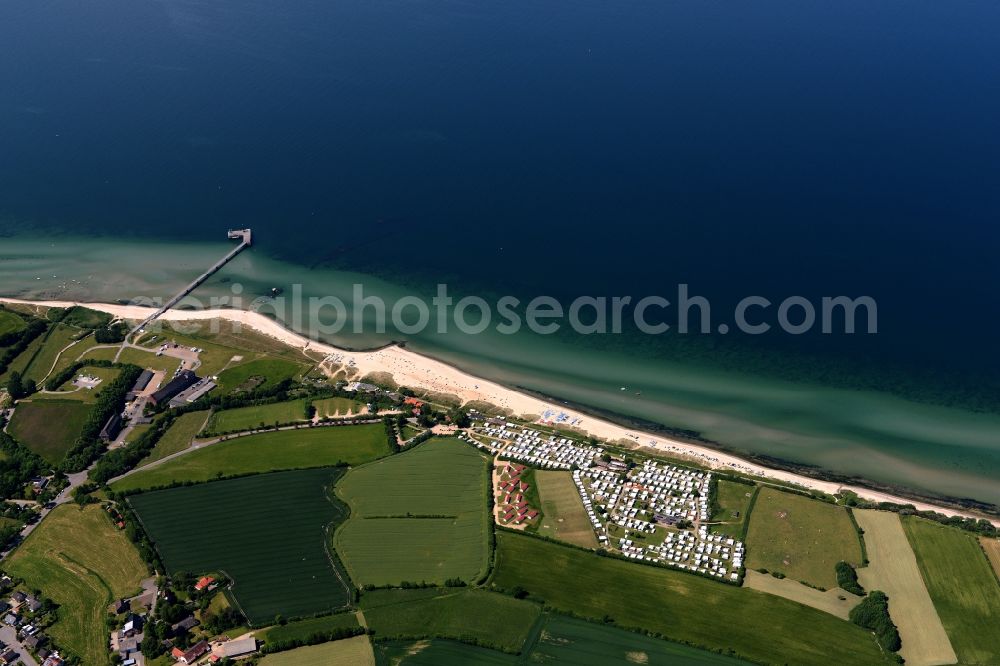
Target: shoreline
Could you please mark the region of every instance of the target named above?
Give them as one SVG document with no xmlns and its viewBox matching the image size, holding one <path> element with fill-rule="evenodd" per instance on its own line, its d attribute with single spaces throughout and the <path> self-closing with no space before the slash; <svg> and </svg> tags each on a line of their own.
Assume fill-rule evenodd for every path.
<svg viewBox="0 0 1000 666">
<path fill-rule="evenodd" d="M 549 411 L 566 415 L 564 427 L 575 421 L 574 429 L 614 444 L 624 441 L 662 455 L 691 459 L 710 469 L 728 470 L 783 482 L 833 495 L 845 490 L 853 492 L 864 500 L 912 505 L 919 511 L 935 511 L 945 515 L 987 520 L 1000 527 L 1000 519 L 897 494 L 864 486 L 809 476 L 798 471 L 769 466 L 708 445 L 647 431 L 651 425 L 626 417 L 620 417 L 636 428 L 613 422 L 607 414 L 595 415 L 592 410 L 553 398 L 545 399 L 465 372 L 444 362 L 407 349 L 397 343 L 369 351 L 352 351 L 312 340 L 259 313 L 232 309 L 195 310 L 168 310 L 157 319 L 170 322 L 220 320 L 234 322 L 303 351 L 320 352 L 343 365 L 353 363 L 362 377 L 374 373 L 388 373 L 398 385 L 457 396 L 464 404 L 474 401 L 486 402 L 520 416 L 533 415 L 534 420 Z M 130 305 L 68 301 L 35 301 L 0 297 L 0 303 L 48 307 L 82 306 L 126 319 L 143 320 L 154 308 Z M 804 469 L 786 461 L 778 461 L 783 465 Z"/>
</svg>

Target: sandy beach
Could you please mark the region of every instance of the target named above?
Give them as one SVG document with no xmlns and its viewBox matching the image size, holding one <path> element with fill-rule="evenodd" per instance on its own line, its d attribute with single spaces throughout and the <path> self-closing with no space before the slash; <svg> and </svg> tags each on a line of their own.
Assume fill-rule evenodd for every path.
<svg viewBox="0 0 1000 666">
<path fill-rule="evenodd" d="M 516 415 L 538 417 L 548 412 L 565 415 L 564 423 L 576 422 L 574 427 L 589 435 L 615 442 L 622 440 L 675 457 L 692 459 L 710 468 L 733 470 L 832 494 L 848 489 L 864 499 L 915 505 L 918 510 L 932 510 L 947 515 L 979 517 L 969 513 L 855 486 L 819 480 L 786 471 L 768 468 L 717 450 L 621 426 L 517 391 L 488 380 L 471 375 L 440 361 L 394 346 L 370 352 L 353 352 L 311 340 L 258 313 L 243 310 L 215 309 L 198 311 L 170 310 L 160 316 L 162 321 L 197 321 L 219 319 L 233 322 L 277 339 L 293 347 L 330 356 L 335 363 L 356 366 L 361 376 L 371 373 L 389 373 L 398 385 L 457 396 L 462 402 L 483 401 L 510 410 Z M 153 308 L 115 304 L 56 301 L 29 301 L 0 297 L 0 302 L 53 307 L 83 306 L 129 320 L 139 321 L 149 315 Z M 1000 519 L 993 519 L 993 524 L 1000 526 Z"/>
</svg>

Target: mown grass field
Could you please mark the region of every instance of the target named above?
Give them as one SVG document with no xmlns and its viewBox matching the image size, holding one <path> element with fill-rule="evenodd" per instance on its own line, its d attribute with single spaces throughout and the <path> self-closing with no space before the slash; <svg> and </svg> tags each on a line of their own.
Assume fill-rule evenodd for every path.
<svg viewBox="0 0 1000 666">
<path fill-rule="evenodd" d="M 297 429 L 239 437 L 207 446 L 154 466 L 148 466 L 112 484 L 113 489 L 119 491 L 164 486 L 176 481 L 205 481 L 224 476 L 289 469 L 332 466 L 340 463 L 356 465 L 390 454 L 381 423 L 355 426 L 338 426 Z"/>
<path fill-rule="evenodd" d="M 55 509 L 7 560 L 4 567 L 10 574 L 24 579 L 28 587 L 41 589 L 44 596 L 53 599 L 60 607 L 57 622 L 47 631 L 58 645 L 79 657 L 83 664 L 101 666 L 110 663 L 105 626 L 106 607 L 113 599 L 136 594 L 147 571 L 136 550 L 121 531 L 117 530 L 99 505 L 91 505 L 81 509 L 75 506 L 63 505 Z"/>
<path fill-rule="evenodd" d="M 284 625 L 275 625 L 258 634 L 258 638 L 266 642 L 283 642 L 295 640 L 305 640 L 314 634 L 328 632 L 340 629 L 354 629 L 360 626 L 355 612 L 347 612 L 338 614 L 291 621 Z"/>
<path fill-rule="evenodd" d="M 298 648 L 289 651 L 268 655 L 260 662 L 261 666 L 372 666 L 376 663 L 371 642 L 368 636 L 362 635 L 355 637 L 317 645 Z"/>
<path fill-rule="evenodd" d="M 24 401 L 17 405 L 9 426 L 9 432 L 26 446 L 52 464 L 57 464 L 63 460 L 80 434 L 92 408 L 89 404 L 77 400 L 55 399 Z"/>
<path fill-rule="evenodd" d="M 954 663 L 956 659 L 951 643 L 932 601 L 897 513 L 855 509 L 854 514 L 859 525 L 864 531 L 869 563 L 867 567 L 857 569 L 860 584 L 867 590 L 881 590 L 887 594 L 890 614 L 899 631 L 902 643 L 900 653 L 911 666 Z"/>
<path fill-rule="evenodd" d="M 333 397 L 313 401 L 313 405 L 319 418 L 328 417 L 354 415 L 359 414 L 361 410 L 366 406 L 362 403 L 348 398 L 340 397 Z"/>
<path fill-rule="evenodd" d="M 436 438 L 403 453 L 351 470 L 337 487 L 337 493 L 351 508 L 351 518 L 336 532 L 335 545 L 357 585 L 397 585 L 404 581 L 442 583 L 451 577 L 473 582 L 485 574 L 489 559 L 489 518 L 487 510 L 487 486 L 488 460 L 476 450 L 456 438 Z"/>
<path fill-rule="evenodd" d="M 908 516 L 903 519 L 903 526 L 928 590 L 960 663 L 965 664 L 1000 664 L 1000 631 L 996 622 L 1000 615 L 1000 588 L 987 559 L 974 536 L 924 519 Z"/>
<path fill-rule="evenodd" d="M 433 637 L 471 640 L 483 645 L 508 652 L 515 653 L 521 650 L 540 614 L 540 607 L 536 604 L 480 589 L 446 589 L 431 590 L 387 590 L 361 596 L 361 608 L 367 624 L 373 631 L 377 639 L 399 639 Z"/>
<path fill-rule="evenodd" d="M 844 620 L 848 620 L 850 609 L 859 603 L 861 598 L 855 595 L 847 593 L 837 587 L 824 592 L 808 586 L 789 578 L 779 579 L 769 574 L 764 574 L 748 568 L 745 575 L 744 584 L 748 588 L 782 597 L 831 614 Z"/>
<path fill-rule="evenodd" d="M 396 666 L 466 666 L 472 664 L 479 666 L 504 666 L 522 663 L 521 657 L 451 640 L 439 639 L 425 640 L 395 641 L 380 642 L 375 645 L 378 663 Z"/>
<path fill-rule="evenodd" d="M 719 508 L 711 517 L 712 522 L 721 522 L 722 524 L 712 525 L 711 532 L 724 534 L 736 538 L 741 536 L 754 486 L 719 479 L 717 501 Z"/>
<path fill-rule="evenodd" d="M 84 367 L 77 374 L 58 388 L 59 392 L 65 392 L 65 394 L 54 394 L 38 393 L 32 398 L 36 400 L 59 399 L 77 400 L 83 402 L 94 403 L 103 389 L 120 374 L 120 370 L 115 368 L 93 367 Z M 82 375 L 91 376 L 99 378 L 103 381 L 92 389 L 85 389 L 74 386 L 73 382 Z"/>
<path fill-rule="evenodd" d="M 82 334 L 82 330 L 60 323 L 51 328 L 44 338 L 44 342 L 38 352 L 26 367 L 23 373 L 25 378 L 34 380 L 40 385 L 58 358 L 61 350 L 71 343 L 78 336 Z"/>
<path fill-rule="evenodd" d="M 573 481 L 571 472 L 559 471 L 539 471 L 534 474 L 543 515 L 538 530 L 539 534 L 564 541 L 587 548 L 596 548 L 598 544 L 597 539 L 577 489 Z"/>
<path fill-rule="evenodd" d="M 177 418 L 156 444 L 153 450 L 139 465 L 143 466 L 184 450 L 189 447 L 194 438 L 204 425 L 208 416 L 208 411 L 198 411 L 184 414 Z"/>
<path fill-rule="evenodd" d="M 980 543 L 989 560 L 992 567 L 996 575 L 1000 578 L 1000 539 L 985 537 L 980 537 Z"/>
<path fill-rule="evenodd" d="M 17 356 L 8 366 L 6 370 L 0 375 L 0 385 L 5 385 L 9 379 L 11 374 L 16 371 L 23 376 L 25 369 L 34 356 L 36 351 L 40 349 L 44 342 L 44 334 L 33 340 L 22 353 Z"/>
<path fill-rule="evenodd" d="M 592 623 L 558 614 L 546 615 L 539 638 L 527 658 L 529 663 L 552 663 L 571 664 L 575 666 L 602 666 L 606 664 L 684 664 L 688 666 L 740 665 L 748 663 L 738 659 L 626 631 L 612 626 Z"/>
<path fill-rule="evenodd" d="M 500 532 L 493 583 L 509 591 L 519 587 L 552 607 L 584 617 L 609 620 L 622 627 L 647 630 L 677 641 L 729 654 L 765 663 L 864 665 L 887 663 L 866 630 L 833 616 L 784 599 L 745 588 L 739 588 L 685 573 L 623 561 L 509 532 Z"/>
<path fill-rule="evenodd" d="M 206 427 L 206 431 L 218 433 L 244 431 L 273 426 L 274 423 L 284 424 L 301 421 L 306 421 L 305 410 L 306 399 L 299 399 L 290 401 L 214 412 Z"/>
<path fill-rule="evenodd" d="M 845 508 L 811 499 L 806 497 L 766 487 L 761 489 L 751 516 L 747 538 L 747 567 L 755 569 L 765 568 L 771 572 L 778 571 L 793 579 L 830 589 L 837 585 L 835 566 L 841 559 L 859 567 L 862 556 L 858 537 Z"/>
<path fill-rule="evenodd" d="M 0 308 L 0 336 L 20 331 L 24 329 L 27 325 L 24 319 L 16 314 L 4 309 Z"/>
<path fill-rule="evenodd" d="M 162 371 L 165 373 L 165 381 L 169 380 L 180 364 L 180 359 L 164 356 L 158 356 L 153 352 L 145 351 L 130 347 L 121 352 L 118 362 L 125 363 L 130 363 L 143 368 Z M 118 348 L 99 347 L 89 349 L 81 355 L 84 359 L 107 360 L 113 360 L 118 352 Z"/>
<path fill-rule="evenodd" d="M 306 368 L 303 364 L 280 358 L 260 358 L 231 367 L 219 373 L 219 387 L 222 392 L 227 393 L 272 387 L 287 379 L 291 379 L 301 373 Z"/>
<path fill-rule="evenodd" d="M 346 507 L 332 499 L 331 488 L 342 472 L 338 469 L 322 468 L 259 475 L 141 494 L 129 498 L 170 573 L 181 571 L 198 574 L 222 570 L 235 581 L 231 591 L 252 625 L 269 624 L 279 613 L 287 618 L 339 610 L 351 601 L 351 589 L 345 575 L 333 565 L 327 547 L 328 527 L 346 518 Z"/>
</svg>

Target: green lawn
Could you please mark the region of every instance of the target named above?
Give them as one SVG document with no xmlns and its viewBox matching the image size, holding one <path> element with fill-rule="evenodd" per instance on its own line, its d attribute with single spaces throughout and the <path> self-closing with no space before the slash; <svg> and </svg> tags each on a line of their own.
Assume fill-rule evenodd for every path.
<svg viewBox="0 0 1000 666">
<path fill-rule="evenodd" d="M 1000 633 L 997 622 L 1000 617 L 1000 587 L 987 559 L 975 536 L 923 519 L 910 516 L 903 518 L 903 526 L 931 598 L 960 663 L 965 664 L 1000 664 Z"/>
<path fill-rule="evenodd" d="M 284 359 L 268 357 L 254 360 L 230 367 L 219 374 L 219 387 L 222 392 L 227 393 L 272 387 L 285 380 L 293 378 L 305 369 L 305 365 Z"/>
<path fill-rule="evenodd" d="M 51 328 L 44 338 L 44 342 L 38 352 L 25 369 L 23 374 L 26 378 L 35 380 L 41 386 L 42 381 L 49 373 L 63 349 L 83 332 L 79 329 L 69 326 L 63 323 L 59 323 Z M 72 355 L 72 350 L 67 353 Z"/>
<path fill-rule="evenodd" d="M 321 418 L 325 417 L 346 416 L 349 414 L 356 415 L 366 406 L 362 403 L 349 398 L 339 397 L 332 397 L 313 401 L 313 406 L 315 407 L 317 415 Z"/>
<path fill-rule="evenodd" d="M 376 595 L 362 595 L 361 606 L 366 621 L 377 639 L 396 639 L 433 637 L 464 640 L 512 653 L 520 651 L 540 613 L 540 607 L 536 604 L 485 590 L 454 590 L 445 588 L 433 590 L 431 595 L 424 590 L 389 590 Z"/>
<path fill-rule="evenodd" d="M 754 486 L 719 479 L 717 501 L 719 508 L 711 517 L 711 521 L 723 523 L 711 527 L 711 532 L 723 534 L 736 538 L 740 538 Z"/>
<path fill-rule="evenodd" d="M 375 662 L 372 645 L 368 636 L 361 635 L 355 637 L 311 646 L 307 646 L 284 652 L 268 655 L 260 662 L 261 666 L 374 666 Z"/>
<path fill-rule="evenodd" d="M 443 583 L 448 577 L 473 582 L 484 574 L 488 566 L 490 521 L 487 510 L 487 484 L 488 462 L 477 450 L 457 439 L 439 437 L 408 451 L 352 470 L 337 487 L 337 493 L 351 508 L 351 518 L 336 532 L 335 545 L 356 584 L 397 585 L 403 581 Z"/>
<path fill-rule="evenodd" d="M 66 395 L 41 393 L 36 394 L 33 399 L 37 400 L 60 399 L 76 400 L 91 403 L 95 402 L 103 389 L 120 374 L 120 370 L 116 368 L 94 367 L 85 367 L 57 389 L 62 392 Z M 80 375 L 99 377 L 103 381 L 92 389 L 78 389 L 73 383 Z"/>
<path fill-rule="evenodd" d="M 558 614 L 547 615 L 539 638 L 526 660 L 532 663 L 552 663 L 571 664 L 575 666 L 602 666 L 609 664 L 684 664 L 688 666 L 735 666 L 748 663 L 735 658 L 718 654 L 620 629 L 609 625 L 592 623 Z"/>
<path fill-rule="evenodd" d="M 239 437 L 213 444 L 152 467 L 148 467 L 114 483 L 112 487 L 117 491 L 164 486 L 176 481 L 204 481 L 224 476 L 289 469 L 331 466 L 340 463 L 356 465 L 390 454 L 381 423 L 350 426 L 334 426 L 298 429 Z"/>
<path fill-rule="evenodd" d="M 238 432 L 273 426 L 274 423 L 285 424 L 298 421 L 306 421 L 305 410 L 306 400 L 304 398 L 291 401 L 219 411 L 213 414 L 206 428 L 206 432 L 217 433 Z"/>
<path fill-rule="evenodd" d="M 657 633 L 669 639 L 765 663 L 866 665 L 886 662 L 868 632 L 846 621 L 787 600 L 745 588 L 739 588 L 685 573 L 619 560 L 509 532 L 499 532 L 494 584 L 510 591 L 519 587 L 556 609 L 595 619 L 604 618 L 624 628 L 636 628 Z"/>
<path fill-rule="evenodd" d="M 223 571 L 234 580 L 233 595 L 252 625 L 270 624 L 278 613 L 286 617 L 299 617 L 342 609 L 351 601 L 351 588 L 346 576 L 335 567 L 328 551 L 328 528 L 347 517 L 346 507 L 332 498 L 331 487 L 343 471 L 339 469 L 321 468 L 258 475 L 140 494 L 129 498 L 170 573 L 181 571 L 196 574 Z"/>
<path fill-rule="evenodd" d="M 197 411 L 184 414 L 177 418 L 167 431 L 162 436 L 156 444 L 152 452 L 141 462 L 139 466 L 151 463 L 188 448 L 196 435 L 202 428 L 208 416 L 208 411 Z"/>
<path fill-rule="evenodd" d="M 572 478 L 572 473 L 567 471 L 539 471 L 534 472 L 535 483 L 540 501 L 542 516 L 538 529 L 539 534 L 564 541 L 587 548 L 597 548 L 598 542 L 594 530 L 583 504 L 578 490 Z"/>
<path fill-rule="evenodd" d="M 0 336 L 20 331 L 24 329 L 27 325 L 24 319 L 16 314 L 0 307 Z"/>
<path fill-rule="evenodd" d="M 258 637 L 266 642 L 284 642 L 296 640 L 305 640 L 317 633 L 325 633 L 341 629 L 354 629 L 360 626 L 355 612 L 337 614 L 291 621 L 284 625 L 275 625 L 259 633 Z"/>
<path fill-rule="evenodd" d="M 855 566 L 860 566 L 862 557 L 857 533 L 845 508 L 765 486 L 760 491 L 752 512 L 747 537 L 747 567 L 783 573 L 786 577 L 830 589 L 837 586 L 835 566 L 838 561 L 845 561 Z"/>
<path fill-rule="evenodd" d="M 46 631 L 61 648 L 79 657 L 83 664 L 101 666 L 110 663 L 105 625 L 106 607 L 113 599 L 135 594 L 148 572 L 135 549 L 122 532 L 115 529 L 104 510 L 96 504 L 82 509 L 74 505 L 63 505 L 55 509 L 5 562 L 5 570 L 14 576 L 23 578 L 28 588 L 40 588 L 44 596 L 53 599 L 59 606 L 58 621 Z"/>
<path fill-rule="evenodd" d="M 47 399 L 19 402 L 9 426 L 9 432 L 31 450 L 53 464 L 57 464 L 63 460 L 80 435 L 92 409 L 91 405 L 78 400 L 57 399 Z"/>
</svg>

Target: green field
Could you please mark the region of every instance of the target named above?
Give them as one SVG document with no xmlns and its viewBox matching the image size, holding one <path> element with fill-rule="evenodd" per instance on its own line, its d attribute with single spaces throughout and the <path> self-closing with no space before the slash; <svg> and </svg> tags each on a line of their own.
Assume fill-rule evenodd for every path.
<svg viewBox="0 0 1000 666">
<path fill-rule="evenodd" d="M 476 666 L 506 666 L 523 663 L 519 657 L 489 649 L 445 639 L 430 639 L 432 640 L 378 642 L 375 646 L 378 663 L 396 666 L 466 666 L 472 664 Z"/>
<path fill-rule="evenodd" d="M 221 391 L 228 394 L 238 391 L 245 391 L 270 388 L 287 379 L 291 379 L 303 371 L 305 365 L 295 362 L 278 358 L 262 358 L 240 364 L 223 371 L 218 375 L 219 379 L 218 383 Z"/>
<path fill-rule="evenodd" d="M 557 614 L 547 615 L 539 637 L 526 660 L 532 663 L 558 663 L 585 666 L 602 666 L 606 664 L 636 664 L 663 665 L 684 664 L 690 666 L 736 665 L 748 663 L 732 657 L 721 655 L 623 630 L 609 625 L 591 623 Z"/>
<path fill-rule="evenodd" d="M 376 639 L 449 638 L 474 642 L 512 653 L 520 652 L 540 613 L 540 607 L 536 604 L 485 590 L 456 590 L 445 588 L 426 590 L 389 590 L 361 596 L 361 607 L 368 627 L 372 629 Z"/>
<path fill-rule="evenodd" d="M 157 370 L 165 372 L 165 381 L 171 377 L 180 365 L 180 359 L 164 356 L 158 356 L 154 353 L 130 347 L 122 351 L 118 359 L 120 363 L 130 363 L 145 369 Z M 89 349 L 82 354 L 84 359 L 105 360 L 113 360 L 118 353 L 119 347 L 99 347 Z"/>
<path fill-rule="evenodd" d="M 24 329 L 27 325 L 24 319 L 18 315 L 0 307 L 0 336 L 20 331 Z"/>
<path fill-rule="evenodd" d="M 325 633 L 334 631 L 338 629 L 354 629 L 360 626 L 355 612 L 346 612 L 337 614 L 292 621 L 284 625 L 275 625 L 258 634 L 258 638 L 267 642 L 284 642 L 296 640 L 305 640 L 317 633 Z"/>
<path fill-rule="evenodd" d="M 51 328 L 44 339 L 44 343 L 24 371 L 25 378 L 33 379 L 40 385 L 49 373 L 59 356 L 60 352 L 78 336 L 82 334 L 81 330 L 61 323 Z"/>
<path fill-rule="evenodd" d="M 323 468 L 266 474 L 147 493 L 129 498 L 170 573 L 181 571 L 197 574 L 222 570 L 235 581 L 231 591 L 250 622 L 255 625 L 268 624 L 279 614 L 292 618 L 342 609 L 351 601 L 351 589 L 346 577 L 334 566 L 327 548 L 328 527 L 346 517 L 346 507 L 332 499 L 331 486 L 342 473 L 338 469 Z"/>
<path fill-rule="evenodd" d="M 92 408 L 89 404 L 76 400 L 59 399 L 57 400 L 35 400 L 18 403 L 9 427 L 9 432 L 31 450 L 53 464 L 57 464 L 63 460 L 81 433 Z"/>
<path fill-rule="evenodd" d="M 224 476 L 289 469 L 332 466 L 340 463 L 356 465 L 390 454 L 381 423 L 367 425 L 317 427 L 265 433 L 235 438 L 207 446 L 154 466 L 148 466 L 112 484 L 112 488 L 117 491 L 164 486 L 174 482 L 212 480 L 220 474 Z"/>
<path fill-rule="evenodd" d="M 28 588 L 37 588 L 59 605 L 58 620 L 47 632 L 61 648 L 78 656 L 84 664 L 100 666 L 110 663 L 105 626 L 106 607 L 113 599 L 135 594 L 148 572 L 135 549 L 122 532 L 115 529 L 104 510 L 99 505 L 90 505 L 83 509 L 68 504 L 55 509 L 5 562 L 5 568 L 10 574 L 24 579 Z"/>
<path fill-rule="evenodd" d="M 960 663 L 965 664 L 1000 664 L 1000 631 L 997 627 L 997 620 L 1000 616 L 1000 587 L 987 559 L 974 536 L 927 520 L 910 516 L 903 519 L 903 526 L 932 600 Z"/>
<path fill-rule="evenodd" d="M 4 386 L 9 378 L 10 374 L 16 371 L 23 375 L 27 366 L 44 343 L 44 334 L 32 340 L 24 351 L 11 361 L 7 368 L 0 376 L 0 386 Z"/>
<path fill-rule="evenodd" d="M 305 398 L 289 401 L 220 411 L 213 413 L 206 428 L 206 432 L 219 433 L 244 431 L 273 426 L 275 423 L 284 424 L 298 421 L 305 422 Z"/>
<path fill-rule="evenodd" d="M 357 585 L 397 585 L 403 581 L 443 583 L 447 579 L 456 577 L 471 583 L 484 575 L 488 565 L 490 524 L 487 508 L 487 486 L 488 460 L 477 451 L 456 438 L 437 438 L 403 453 L 351 470 L 337 488 L 337 493 L 351 508 L 351 518 L 336 532 L 335 545 Z"/>
<path fill-rule="evenodd" d="M 321 418 L 339 416 L 356 415 L 366 406 L 362 403 L 349 398 L 339 397 L 333 397 L 313 401 L 316 413 Z"/>
<path fill-rule="evenodd" d="M 783 573 L 786 577 L 830 589 L 837 586 L 835 566 L 838 561 L 845 561 L 855 566 L 860 566 L 862 557 L 858 535 L 845 508 L 764 486 L 760 491 L 751 516 L 747 538 L 747 567 Z"/>
<path fill-rule="evenodd" d="M 375 660 L 371 642 L 368 636 L 362 635 L 355 637 L 317 645 L 298 648 L 290 651 L 265 656 L 260 663 L 261 666 L 374 666 Z"/>
<path fill-rule="evenodd" d="M 69 380 L 58 388 L 59 394 L 37 393 L 32 398 L 36 400 L 61 399 L 76 400 L 91 403 L 95 402 L 103 389 L 120 374 L 120 370 L 115 368 L 97 367 L 84 367 Z M 100 378 L 102 382 L 92 389 L 85 389 L 74 386 L 73 382 L 82 375 L 91 376 Z"/>
<path fill-rule="evenodd" d="M 719 480 L 717 497 L 718 509 L 711 517 L 711 521 L 721 523 L 711 527 L 711 532 L 727 535 L 734 538 L 740 538 L 747 515 L 747 510 L 754 490 L 753 486 L 725 480 Z"/>
<path fill-rule="evenodd" d="M 197 411 L 184 414 L 177 418 L 156 444 L 153 450 L 139 465 L 142 466 L 179 452 L 189 447 L 194 438 L 202 428 L 208 415 L 207 411 Z"/>
<path fill-rule="evenodd" d="M 499 532 L 494 584 L 509 591 L 519 587 L 556 609 L 595 619 L 605 618 L 622 627 L 648 630 L 675 641 L 715 650 L 733 650 L 736 656 L 765 663 L 864 665 L 883 663 L 883 657 L 866 630 L 832 616 L 784 599 L 745 588 L 734 587 L 686 573 L 619 560 L 509 532 Z"/>
<path fill-rule="evenodd" d="M 536 471 L 534 475 L 541 504 L 542 520 L 538 528 L 539 534 L 588 548 L 596 548 L 598 544 L 593 528 L 582 502 L 579 492 L 573 481 L 571 472 L 557 471 Z"/>
</svg>

